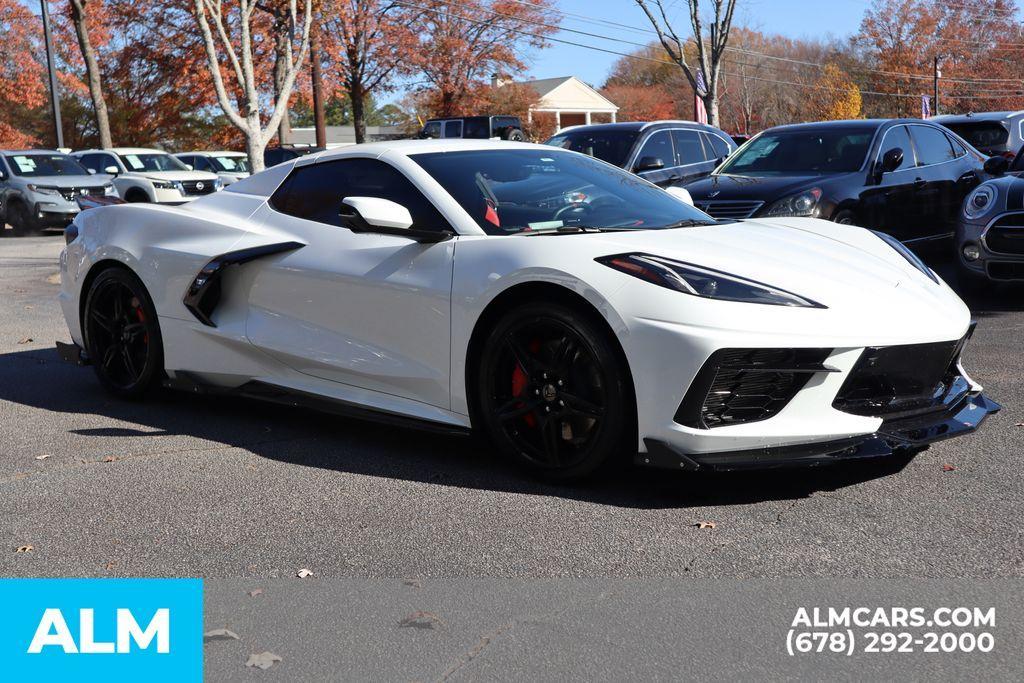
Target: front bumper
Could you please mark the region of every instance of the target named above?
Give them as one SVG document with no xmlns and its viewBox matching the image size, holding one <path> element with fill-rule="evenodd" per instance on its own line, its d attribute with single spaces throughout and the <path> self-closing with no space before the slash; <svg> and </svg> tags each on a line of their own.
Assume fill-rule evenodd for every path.
<svg viewBox="0 0 1024 683">
<path fill-rule="evenodd" d="M 885 457 L 924 449 L 931 443 L 975 431 L 987 416 L 1000 410 L 1001 406 L 980 392 L 972 392 L 953 401 L 940 410 L 923 415 L 883 423 L 878 432 L 836 440 L 726 452 L 688 454 L 665 442 L 654 439 L 645 439 L 647 453 L 639 453 L 636 458 L 637 464 L 650 467 L 674 469 L 724 471 L 745 469 L 824 465 L 848 460 Z"/>
<path fill-rule="evenodd" d="M 37 202 L 33 208 L 33 215 L 36 222 L 39 226 L 52 227 L 63 227 L 70 223 L 79 213 L 79 208 L 68 203 L 58 202 Z"/>
<path fill-rule="evenodd" d="M 997 214 L 994 218 L 981 222 L 962 220 L 957 229 L 957 255 L 963 267 L 970 271 L 994 281 L 1020 282 L 1024 280 L 1024 211 L 1010 211 Z M 978 259 L 968 261 L 964 256 L 963 250 L 968 245 L 977 247 L 980 253 Z"/>
</svg>

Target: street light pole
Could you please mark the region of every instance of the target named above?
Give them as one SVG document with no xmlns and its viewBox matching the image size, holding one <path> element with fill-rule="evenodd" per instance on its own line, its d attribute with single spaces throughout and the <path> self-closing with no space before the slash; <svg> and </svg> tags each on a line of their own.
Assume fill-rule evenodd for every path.
<svg viewBox="0 0 1024 683">
<path fill-rule="evenodd" d="M 939 115 L 939 110 L 938 80 L 941 75 L 939 68 L 939 56 L 935 55 L 933 63 L 933 115 Z"/>
<path fill-rule="evenodd" d="M 47 61 L 52 109 L 55 132 L 56 147 L 63 149 L 64 145 L 57 79 L 53 56 L 52 40 L 48 10 L 47 0 L 40 0 L 44 35 L 44 39 Z"/>
</svg>

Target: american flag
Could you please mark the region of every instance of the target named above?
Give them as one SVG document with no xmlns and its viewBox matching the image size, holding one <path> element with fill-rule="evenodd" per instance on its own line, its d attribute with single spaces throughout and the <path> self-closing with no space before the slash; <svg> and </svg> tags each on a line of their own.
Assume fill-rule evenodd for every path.
<svg viewBox="0 0 1024 683">
<path fill-rule="evenodd" d="M 698 71 L 695 79 L 696 85 L 694 93 L 694 120 L 699 123 L 707 124 L 708 120 L 707 112 L 702 98 L 707 92 L 705 81 L 702 72 Z"/>
<path fill-rule="evenodd" d="M 926 119 L 930 118 L 931 112 L 930 100 L 930 96 L 923 94 L 921 102 L 922 119 Z"/>
</svg>

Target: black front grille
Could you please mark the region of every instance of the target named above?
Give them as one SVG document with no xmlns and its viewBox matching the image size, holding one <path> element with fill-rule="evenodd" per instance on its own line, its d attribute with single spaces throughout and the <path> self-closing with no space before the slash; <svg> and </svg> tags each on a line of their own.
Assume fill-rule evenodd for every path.
<svg viewBox="0 0 1024 683">
<path fill-rule="evenodd" d="M 696 207 L 715 218 L 732 219 L 741 219 L 750 217 L 765 203 L 761 201 L 735 200 L 705 200 L 695 202 Z"/>
<path fill-rule="evenodd" d="M 1024 280 L 1024 262 L 1007 262 L 989 261 L 987 264 L 987 270 L 989 277 L 995 280 Z"/>
<path fill-rule="evenodd" d="M 832 371 L 822 364 L 832 349 L 723 349 L 712 354 L 698 373 L 674 416 L 677 423 L 696 428 L 710 428 L 766 420 L 778 414 L 805 385 L 814 373 Z"/>
<path fill-rule="evenodd" d="M 73 202 L 77 197 L 84 196 L 100 196 L 104 195 L 104 189 L 101 185 L 96 187 L 81 187 L 59 188 L 59 192 L 66 201 Z"/>
<path fill-rule="evenodd" d="M 202 181 L 182 181 L 182 186 L 186 195 L 202 195 L 209 194 L 215 191 L 215 184 L 213 180 L 204 180 Z"/>
<path fill-rule="evenodd" d="M 834 400 L 833 407 L 844 412 L 865 416 L 892 418 L 928 411 L 940 407 L 959 376 L 956 364 L 967 337 L 962 340 L 935 343 L 866 348 Z"/>
</svg>

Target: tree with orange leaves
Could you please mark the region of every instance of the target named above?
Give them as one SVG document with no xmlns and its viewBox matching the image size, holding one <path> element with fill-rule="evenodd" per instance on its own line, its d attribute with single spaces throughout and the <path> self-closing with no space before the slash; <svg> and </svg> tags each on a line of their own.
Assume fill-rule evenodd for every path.
<svg viewBox="0 0 1024 683">
<path fill-rule="evenodd" d="M 846 120 L 860 117 L 862 100 L 860 92 L 856 84 L 837 65 L 829 63 L 823 67 L 821 77 L 816 81 L 815 88 L 808 95 L 809 113 L 812 120 Z"/>
<path fill-rule="evenodd" d="M 24 131 L 16 120 L 18 114 L 24 114 L 26 110 L 41 109 L 46 101 L 45 71 L 41 63 L 32 58 L 40 49 L 38 37 L 41 33 L 41 22 L 17 0 L 0 0 L 0 42 L 3 46 L 0 56 L 0 86 L 5 96 L 4 106 L 0 107 L 0 148 L 7 147 L 17 148 L 30 146 L 39 142 L 36 137 Z"/>
<path fill-rule="evenodd" d="M 493 74 L 523 71 L 525 52 L 545 47 L 544 37 L 557 30 L 557 19 L 552 11 L 551 0 L 533 0 L 521 3 L 511 3 L 498 0 L 420 0 L 402 4 L 420 12 L 418 45 L 409 56 L 410 63 L 420 71 L 429 91 L 429 109 L 434 116 L 447 116 L 473 113 L 486 97 L 489 79 Z"/>
</svg>

